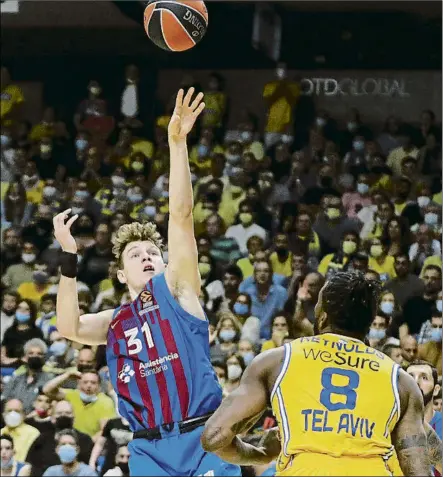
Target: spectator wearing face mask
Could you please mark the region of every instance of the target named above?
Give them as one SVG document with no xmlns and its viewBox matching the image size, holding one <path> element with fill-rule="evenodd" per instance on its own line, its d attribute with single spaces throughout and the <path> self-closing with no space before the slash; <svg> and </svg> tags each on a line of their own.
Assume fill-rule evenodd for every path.
<svg viewBox="0 0 443 477">
<path fill-rule="evenodd" d="M 392 150 L 389 154 L 387 160 L 387 164 L 393 171 L 394 175 L 399 176 L 401 173 L 401 166 L 402 160 L 406 157 L 411 157 L 417 159 L 419 153 L 419 149 L 413 145 L 412 140 L 412 135 L 410 131 L 405 127 L 399 134 L 399 139 L 402 144 L 403 145 Z"/>
<path fill-rule="evenodd" d="M 423 292 L 424 288 L 424 284 L 422 280 L 414 274 L 410 272 L 411 268 L 409 257 L 407 253 L 401 253 L 395 256 L 394 268 L 396 272 L 396 276 L 385 283 L 385 289 L 392 292 L 394 294 L 396 303 L 402 308 L 408 299 L 414 296 L 420 296 Z"/>
<path fill-rule="evenodd" d="M 14 323 L 16 310 L 20 299 L 20 296 L 15 292 L 9 291 L 3 293 L 2 299 L 1 316 L 0 338 L 0 342 L 3 342 L 4 335 L 7 329 L 11 327 Z"/>
<path fill-rule="evenodd" d="M 370 256 L 369 259 L 369 269 L 373 270 L 379 274 L 382 281 L 385 282 L 392 278 L 395 278 L 396 274 L 394 264 L 394 257 L 387 255 L 387 244 L 382 242 L 379 238 L 373 238 L 370 242 L 369 252 Z"/>
<path fill-rule="evenodd" d="M 434 342 L 441 345 L 442 337 L 442 312 L 437 310 L 436 308 L 431 311 L 431 319 L 422 324 L 417 339 L 419 345 L 430 342 Z"/>
<path fill-rule="evenodd" d="M 252 361 L 256 355 L 255 351 L 254 350 L 254 343 L 247 339 L 242 338 L 239 342 L 238 345 L 238 353 L 243 359 L 246 367 L 247 366 L 252 362 Z"/>
<path fill-rule="evenodd" d="M 253 236 L 258 236 L 266 242 L 267 236 L 267 232 L 261 227 L 255 223 L 255 214 L 251 203 L 244 201 L 239 204 L 239 217 L 238 215 L 239 224 L 230 226 L 227 230 L 225 236 L 234 239 L 237 243 L 242 254 L 245 255 L 248 253 L 247 244 L 248 239 Z"/>
<path fill-rule="evenodd" d="M 91 80 L 88 85 L 88 96 L 80 103 L 74 116 L 73 122 L 78 132 L 85 129 L 85 126 L 81 123 L 92 117 L 92 118 L 104 116 L 107 108 L 106 101 L 101 98 L 102 88 L 98 81 L 94 80 Z"/>
<path fill-rule="evenodd" d="M 43 433 L 52 427 L 50 413 L 51 402 L 49 398 L 40 390 L 33 405 L 34 409 L 27 415 L 24 422 L 34 427 L 41 433 Z"/>
<path fill-rule="evenodd" d="M 251 297 L 246 293 L 239 293 L 233 305 L 232 310 L 238 320 L 241 324 L 241 339 L 250 341 L 250 342 L 255 344 L 259 342 L 260 334 L 260 320 L 256 317 L 251 315 L 251 304 L 252 306 Z"/>
<path fill-rule="evenodd" d="M 21 182 L 11 182 L 8 187 L 5 197 L 1 202 L 1 224 L 2 228 L 7 228 L 12 226 L 17 227 L 23 227 L 29 224 L 33 210 L 33 206 L 27 203 L 26 196 L 26 192 Z"/>
<path fill-rule="evenodd" d="M 309 213 L 300 211 L 298 215 L 296 216 L 294 229 L 292 232 L 292 226 L 290 226 L 289 239 L 292 251 L 297 250 L 301 251 L 306 250 L 309 256 L 314 257 L 318 257 L 320 254 L 320 239 L 318 234 L 313 230 L 311 217 Z"/>
<path fill-rule="evenodd" d="M 354 137 L 352 144 L 352 149 L 348 152 L 346 154 L 343 159 L 343 168 L 344 172 L 351 173 L 354 177 L 366 170 L 367 165 L 366 160 L 366 142 L 365 137 L 359 134 Z"/>
<path fill-rule="evenodd" d="M 120 445 L 117 450 L 115 457 L 115 467 L 106 471 L 103 475 L 106 477 L 129 477 L 129 460 L 130 454 L 127 445 Z"/>
<path fill-rule="evenodd" d="M 49 340 L 50 344 L 49 351 L 50 356 L 45 365 L 44 370 L 55 375 L 59 375 L 66 371 L 66 368 L 70 368 L 75 366 L 75 362 L 78 354 L 78 351 L 72 348 L 70 341 L 62 336 L 57 329 L 53 329 L 49 334 Z"/>
<path fill-rule="evenodd" d="M 364 207 L 369 207 L 372 203 L 372 199 L 369 193 L 370 191 L 370 182 L 369 175 L 365 173 L 358 174 L 357 181 L 356 190 L 353 192 L 347 192 L 343 194 L 342 199 L 344 210 L 347 216 L 351 218 L 355 218 L 360 210 Z"/>
<path fill-rule="evenodd" d="M 225 265 L 236 261 L 241 257 L 241 253 L 239 249 L 239 246 L 234 238 L 224 236 L 223 231 L 224 226 L 223 219 L 217 214 L 213 213 L 206 218 L 205 223 L 205 231 L 207 235 L 211 240 L 211 244 L 210 253 L 212 258 L 220 265 Z"/>
<path fill-rule="evenodd" d="M 230 394 L 233 391 L 239 386 L 241 378 L 246 367 L 245 362 L 243 358 L 239 353 L 235 353 L 230 356 L 226 361 L 227 367 L 227 380 L 224 387 L 223 391 L 225 396 Z"/>
<path fill-rule="evenodd" d="M 22 402 L 18 399 L 7 399 L 4 407 L 3 414 L 5 425 L 0 431 L 0 435 L 7 435 L 11 436 L 15 443 L 16 447 L 16 451 L 15 456 L 18 461 L 25 461 L 28 450 L 40 433 L 36 428 L 24 423 L 25 416 Z"/>
<path fill-rule="evenodd" d="M 49 206 L 45 205 L 40 205 L 37 210 L 34 216 L 34 220 L 27 226 L 23 228 L 21 234 L 23 242 L 32 242 L 39 251 L 45 250 L 53 241 L 53 225 L 52 220 L 53 216 L 53 212 Z"/>
<path fill-rule="evenodd" d="M 11 378 L 5 387 L 3 394 L 4 399 L 11 399 L 18 395 L 22 401 L 25 413 L 28 414 L 32 411 L 34 402 L 41 388 L 54 376 L 44 371 L 43 368 L 45 361 L 45 356 L 47 352 L 47 346 L 40 338 L 33 338 L 26 342 L 24 349 L 24 356 L 21 361 L 25 362 L 26 369 Z"/>
<path fill-rule="evenodd" d="M 73 431 L 74 413 L 71 405 L 68 401 L 62 400 L 53 403 L 50 421 L 51 426 L 39 435 L 31 446 L 27 455 L 26 459 L 32 466 L 33 475 L 42 475 L 49 467 L 58 465 L 60 461 L 59 455 L 56 451 L 57 447 L 57 441 L 60 434 L 66 430 Z M 78 460 L 82 462 L 88 462 L 93 448 L 93 442 L 89 436 L 76 430 L 78 438 L 79 448 Z"/>
<path fill-rule="evenodd" d="M 274 238 L 274 250 L 269 257 L 272 267 L 274 273 L 288 277 L 292 276 L 292 263 L 293 255 L 289 248 L 289 243 L 288 236 L 283 233 L 277 233 Z"/>
<path fill-rule="evenodd" d="M 234 315 L 230 312 L 218 312 L 220 317 L 216 329 L 216 342 L 210 349 L 211 359 L 225 359 L 237 350 L 237 346 L 240 336 L 240 323 L 238 323 Z"/>
<path fill-rule="evenodd" d="M 397 320 L 401 315 L 401 309 L 397 302 L 393 293 L 388 290 L 384 290 L 380 295 L 379 300 L 378 311 L 387 316 L 392 320 Z"/>
<path fill-rule="evenodd" d="M 313 227 L 320 239 L 322 252 L 325 255 L 329 253 L 336 252 L 340 247 L 342 238 L 345 231 L 354 231 L 358 233 L 360 227 L 357 221 L 343 216 L 343 209 L 341 199 L 339 196 L 332 196 L 324 201 L 323 213 L 320 213 Z"/>
<path fill-rule="evenodd" d="M 429 226 L 423 224 L 419 226 L 416 237 L 416 242 L 412 244 L 409 250 L 409 257 L 412 265 L 412 269 L 417 271 L 422 269 L 426 258 L 433 256 L 441 256 L 441 246 L 439 241 L 433 238 L 432 232 Z"/>
<path fill-rule="evenodd" d="M 196 166 L 198 176 L 205 176 L 211 171 L 211 157 L 215 154 L 223 154 L 224 150 L 221 146 L 216 143 L 213 130 L 210 128 L 205 128 L 201 131 L 201 135 L 197 144 L 193 146 L 190 152 L 189 157 L 190 162 Z"/>
<path fill-rule="evenodd" d="M 49 106 L 44 109 L 43 112 L 41 121 L 33 126 L 29 134 L 29 137 L 32 142 L 39 142 L 43 138 L 47 137 L 56 139 L 58 141 L 62 142 L 69 138 L 65 123 L 57 119 L 56 114 L 54 108 Z"/>
<path fill-rule="evenodd" d="M 75 475 L 81 477 L 98 477 L 98 474 L 90 467 L 84 463 L 79 461 L 79 441 L 76 431 L 67 429 L 60 432 L 57 437 L 57 443 L 56 452 L 59 457 L 61 464 L 49 467 L 44 473 L 42 477 L 67 477 Z"/>
<path fill-rule="evenodd" d="M 88 370 L 82 373 L 75 370 L 71 370 L 48 382 L 42 390 L 48 395 L 59 400 L 64 399 L 68 400 L 73 405 L 75 419 L 74 424 L 74 428 L 89 435 L 95 441 L 99 436 L 107 420 L 115 416 L 115 408 L 112 399 L 100 392 L 100 378 L 97 372 L 92 370 Z M 74 390 L 70 389 L 62 389 L 63 384 L 73 377 L 79 377 L 78 388 Z"/>
<path fill-rule="evenodd" d="M 263 91 L 263 97 L 268 108 L 267 115 L 267 121 L 265 127 L 265 142 L 267 148 L 278 142 L 283 134 L 290 131 L 294 119 L 293 110 L 301 93 L 300 85 L 296 82 L 287 78 L 287 69 L 285 64 L 282 63 L 277 66 L 276 73 L 276 79 L 266 84 Z"/>
<path fill-rule="evenodd" d="M 387 315 L 379 313 L 375 317 L 372 323 L 367 336 L 370 346 L 375 349 L 382 350 L 383 346 L 385 345 L 386 341 L 387 330 L 391 320 Z"/>
<path fill-rule="evenodd" d="M 360 243 L 360 239 L 358 233 L 351 231 L 349 231 L 344 233 L 341 245 L 341 249 L 335 253 L 332 253 L 324 256 L 319 265 L 317 271 L 327 278 L 338 271 L 345 270 L 348 268 L 350 262 L 355 254 L 359 251 Z"/>
<path fill-rule="evenodd" d="M 16 229 L 11 227 L 3 229 L 1 236 L 1 240 L 0 265 L 1 275 L 12 265 L 19 264 L 21 261 L 21 251 L 19 241 L 19 235 Z"/>
<path fill-rule="evenodd" d="M 51 284 L 49 281 L 50 276 L 47 264 L 39 260 L 35 262 L 32 280 L 28 282 L 24 282 L 18 287 L 17 291 L 22 298 L 27 299 L 32 301 L 36 304 L 40 302 L 42 296 L 46 294 L 51 286 Z"/>
<path fill-rule="evenodd" d="M 0 442 L 1 456 L 1 475 L 7 477 L 7 476 L 26 477 L 31 475 L 31 466 L 25 462 L 17 461 L 15 457 L 16 451 L 15 452 L 14 441 L 11 436 L 5 434 L 1 438 Z"/>
</svg>

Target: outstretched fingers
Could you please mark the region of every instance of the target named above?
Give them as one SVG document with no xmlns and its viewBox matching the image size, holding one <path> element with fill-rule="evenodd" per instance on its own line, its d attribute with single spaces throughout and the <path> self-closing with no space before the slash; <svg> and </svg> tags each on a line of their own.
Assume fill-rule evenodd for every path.
<svg viewBox="0 0 443 477">
<path fill-rule="evenodd" d="M 201 91 L 196 97 L 192 103 L 190 107 L 190 108 L 194 113 L 198 107 L 204 96 L 204 95 Z"/>
<path fill-rule="evenodd" d="M 180 89 L 178 93 L 176 98 L 175 109 L 175 113 L 180 116 L 183 106 L 183 97 L 184 93 L 183 89 Z"/>
<path fill-rule="evenodd" d="M 195 90 L 192 86 L 187 92 L 187 93 L 183 101 L 183 106 L 184 108 L 188 108 L 190 104 L 190 102 Z"/>
<path fill-rule="evenodd" d="M 200 104 L 196 110 L 195 110 L 193 114 L 195 118 L 197 118 L 205 108 L 205 102 L 201 103 Z"/>
<path fill-rule="evenodd" d="M 69 230 L 72 225 L 77 219 L 79 215 L 77 214 L 76 214 L 70 218 L 66 224 L 66 226 Z"/>
</svg>

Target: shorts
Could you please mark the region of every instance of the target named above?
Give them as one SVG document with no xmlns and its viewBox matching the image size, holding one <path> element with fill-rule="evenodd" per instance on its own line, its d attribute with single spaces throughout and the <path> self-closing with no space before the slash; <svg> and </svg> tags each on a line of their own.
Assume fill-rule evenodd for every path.
<svg viewBox="0 0 443 477">
<path fill-rule="evenodd" d="M 292 458 L 286 468 L 282 471 L 278 471 L 278 464 L 277 466 L 276 477 L 293 476 L 360 476 L 364 477 L 369 476 L 392 476 L 392 473 L 382 457 L 351 457 L 347 456 L 339 457 L 334 457 L 327 455 L 315 453 L 302 453 Z"/>
<path fill-rule="evenodd" d="M 130 458 L 129 460 L 130 476 L 212 476 L 227 476 L 240 477 L 242 474 L 239 466 L 227 463 L 214 454 L 205 452 L 201 446 L 200 438 L 205 426 L 201 426 L 188 433 L 182 434 L 172 431 L 168 433 L 160 440 L 135 439 L 129 443 Z"/>
</svg>

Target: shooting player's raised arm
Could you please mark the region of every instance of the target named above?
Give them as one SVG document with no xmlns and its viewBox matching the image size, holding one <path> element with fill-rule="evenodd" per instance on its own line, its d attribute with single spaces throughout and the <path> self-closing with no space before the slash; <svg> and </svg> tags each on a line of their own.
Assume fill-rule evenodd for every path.
<svg viewBox="0 0 443 477">
<path fill-rule="evenodd" d="M 205 106 L 202 101 L 203 93 L 198 94 L 192 102 L 194 90 L 192 87 L 184 97 L 184 90 L 180 90 L 177 96 L 175 108 L 168 129 L 168 137 L 170 153 L 169 202 L 168 256 L 168 265 L 166 273 L 166 280 L 171 290 L 179 290 L 189 286 L 198 296 L 200 292 L 200 277 L 198 269 L 198 259 L 197 248 L 194 233 L 193 214 L 193 194 L 187 145 L 187 136 L 192 129 L 198 116 L 203 110 Z"/>
</svg>

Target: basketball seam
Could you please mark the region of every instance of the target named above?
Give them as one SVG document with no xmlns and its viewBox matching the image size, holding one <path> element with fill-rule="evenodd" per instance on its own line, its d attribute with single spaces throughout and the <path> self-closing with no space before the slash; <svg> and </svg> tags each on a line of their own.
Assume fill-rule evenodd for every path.
<svg viewBox="0 0 443 477">
<path fill-rule="evenodd" d="M 171 51 L 176 51 L 172 49 L 168 42 L 163 29 L 163 16 L 162 11 L 167 9 L 160 8 L 156 8 L 156 10 L 160 11 L 160 26 L 162 34 L 163 39 L 165 43 L 170 50 Z M 178 18 L 174 16 L 176 15 L 173 16 L 176 18 Z"/>
<path fill-rule="evenodd" d="M 193 43 L 195 47 L 196 43 L 195 41 L 186 29 L 182 24 L 180 20 L 175 14 L 174 12 L 168 9 L 163 8 L 159 8 L 156 10 L 167 11 L 173 15 L 177 21 L 178 24 L 186 34 Z M 172 51 L 177 51 L 172 49 L 167 42 L 163 31 L 162 22 L 162 14 L 161 16 L 161 23 L 162 33 L 166 43 L 171 50 Z"/>
<path fill-rule="evenodd" d="M 182 6 L 190 9 L 202 16 L 206 23 L 207 24 L 208 24 L 208 17 L 207 17 L 201 12 L 193 7 L 190 6 L 186 4 L 182 4 L 178 3 Z M 177 5 L 177 2 L 165 0 L 161 0 L 157 3 L 161 4 L 163 3 L 167 4 L 170 4 Z M 160 6 L 156 6 L 156 9 L 161 9 L 161 7 Z M 206 26 L 207 29 L 207 25 Z"/>
</svg>

